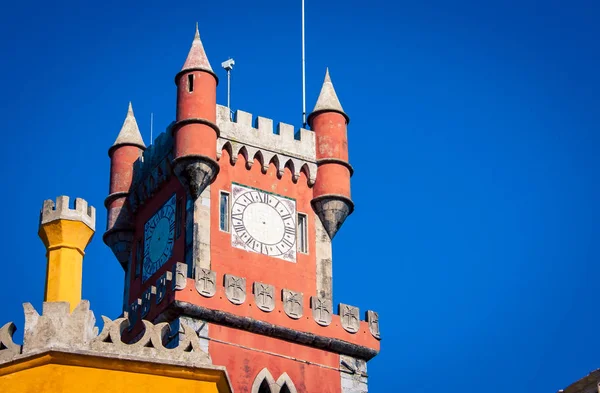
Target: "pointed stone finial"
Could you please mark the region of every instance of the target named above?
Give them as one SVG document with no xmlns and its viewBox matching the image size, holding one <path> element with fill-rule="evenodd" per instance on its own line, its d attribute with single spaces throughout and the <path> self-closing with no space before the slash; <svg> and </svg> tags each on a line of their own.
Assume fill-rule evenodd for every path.
<svg viewBox="0 0 600 393">
<path fill-rule="evenodd" d="M 142 137 L 138 127 L 137 122 L 134 115 L 131 102 L 129 102 L 128 112 L 125 119 L 117 138 L 109 151 L 109 153 L 115 148 L 122 145 L 133 145 L 138 147 L 143 150 L 146 148 Z"/>
<path fill-rule="evenodd" d="M 184 64 L 180 73 L 183 71 L 200 70 L 206 71 L 214 75 L 214 73 L 208 59 L 203 46 L 200 36 L 198 27 L 198 23 L 196 21 L 196 27 L 194 39 L 186 60 Z"/>
<path fill-rule="evenodd" d="M 327 67 L 325 78 L 318 98 L 315 106 L 312 112 L 309 116 L 309 125 L 314 117 L 320 113 L 325 112 L 338 112 L 346 118 L 346 122 L 349 123 L 349 117 L 344 111 L 338 98 L 331 80 L 328 67 Z"/>
</svg>

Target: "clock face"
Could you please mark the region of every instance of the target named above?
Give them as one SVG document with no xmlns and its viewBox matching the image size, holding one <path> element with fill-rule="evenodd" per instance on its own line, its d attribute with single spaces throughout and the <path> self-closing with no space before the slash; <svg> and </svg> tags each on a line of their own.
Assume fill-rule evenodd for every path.
<svg viewBox="0 0 600 393">
<path fill-rule="evenodd" d="M 171 257 L 174 243 L 176 198 L 175 193 L 145 224 L 143 271 L 142 278 L 144 282 L 149 278 Z"/>
<path fill-rule="evenodd" d="M 296 205 L 294 200 L 263 191 L 232 184 L 231 230 L 233 247 L 282 259 L 292 262 L 296 262 Z"/>
</svg>

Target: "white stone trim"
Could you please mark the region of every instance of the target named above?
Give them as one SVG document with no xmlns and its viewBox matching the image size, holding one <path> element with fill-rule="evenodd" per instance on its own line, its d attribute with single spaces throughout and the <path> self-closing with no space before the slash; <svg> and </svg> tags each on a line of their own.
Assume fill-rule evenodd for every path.
<svg viewBox="0 0 600 393">
<path fill-rule="evenodd" d="M 277 168 L 278 176 L 282 176 L 286 167 L 290 169 L 294 181 L 298 180 L 301 170 L 307 175 L 309 185 L 314 184 L 317 172 L 315 138 L 314 132 L 306 129 L 300 129 L 300 140 L 294 139 L 294 127 L 288 124 L 278 123 L 278 134 L 273 133 L 273 120 L 261 117 L 256 118 L 257 128 L 252 127 L 252 114 L 240 110 L 236 111 L 235 121 L 231 121 L 229 108 L 217 104 L 217 124 L 220 130 L 220 135 L 217 141 L 217 158 L 220 159 L 224 147 L 230 153 L 232 165 L 236 163 L 238 154 L 242 153 L 247 162 L 248 167 L 253 166 L 256 156 L 261 162 L 263 173 L 267 170 L 272 161 Z"/>
<path fill-rule="evenodd" d="M 319 297 L 332 301 L 332 253 L 331 240 L 320 219 L 316 214 L 313 214 L 315 226 L 316 242 L 316 248 L 315 252 L 316 256 L 316 265 L 317 293 Z"/>
<path fill-rule="evenodd" d="M 275 381 L 273 377 L 267 368 L 263 368 L 256 377 L 254 381 L 251 389 L 251 393 L 258 393 L 261 385 L 266 380 L 269 386 L 271 393 L 279 393 L 284 385 L 286 385 L 290 393 L 297 393 L 297 390 L 289 375 L 285 372 Z"/>
</svg>

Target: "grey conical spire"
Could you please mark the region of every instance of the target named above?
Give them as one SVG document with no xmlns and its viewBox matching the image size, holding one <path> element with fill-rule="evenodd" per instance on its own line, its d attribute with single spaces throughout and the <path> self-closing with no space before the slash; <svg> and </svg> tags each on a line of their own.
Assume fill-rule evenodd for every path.
<svg viewBox="0 0 600 393">
<path fill-rule="evenodd" d="M 131 102 L 130 101 L 127 114 L 121 129 L 119 133 L 117 138 L 111 148 L 111 150 L 119 146 L 124 145 L 132 145 L 137 146 L 141 149 L 144 150 L 146 147 L 138 127 L 137 122 L 134 115 Z"/>
<path fill-rule="evenodd" d="M 212 68 L 208 59 L 201 40 L 199 34 L 198 25 L 196 22 L 196 29 L 194 39 L 186 60 L 183 66 L 181 71 L 192 70 L 202 70 L 207 71 L 214 74 Z"/>
<path fill-rule="evenodd" d="M 316 114 L 324 112 L 337 112 L 341 114 L 346 118 L 346 122 L 349 123 L 349 117 L 344 111 L 338 98 L 330 76 L 329 69 L 327 68 L 323 84 L 318 98 L 314 108 L 308 119 L 309 125 Z"/>
</svg>

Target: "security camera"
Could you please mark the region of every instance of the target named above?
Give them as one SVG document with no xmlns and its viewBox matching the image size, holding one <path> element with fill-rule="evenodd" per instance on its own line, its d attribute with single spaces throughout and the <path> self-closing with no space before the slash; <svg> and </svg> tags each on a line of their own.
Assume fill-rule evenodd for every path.
<svg viewBox="0 0 600 393">
<path fill-rule="evenodd" d="M 227 71 L 233 70 L 232 69 L 235 63 L 233 59 L 229 59 L 221 63 L 222 68 L 223 68 Z"/>
</svg>

